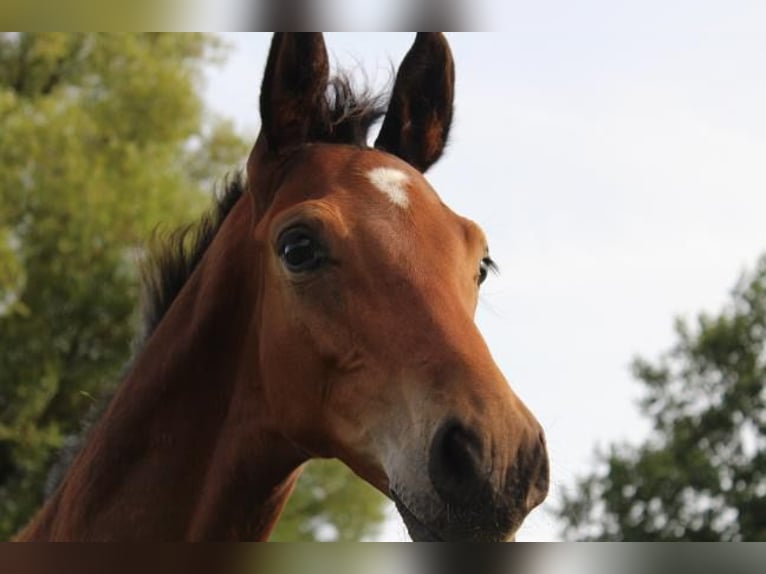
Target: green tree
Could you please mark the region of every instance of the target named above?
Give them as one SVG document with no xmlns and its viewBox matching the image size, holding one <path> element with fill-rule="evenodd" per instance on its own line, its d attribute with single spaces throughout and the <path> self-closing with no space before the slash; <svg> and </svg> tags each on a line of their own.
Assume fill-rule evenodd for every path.
<svg viewBox="0 0 766 574">
<path fill-rule="evenodd" d="M 159 221 L 174 226 L 196 215 L 206 203 L 201 182 L 189 175 L 189 141 L 196 139 L 204 146 L 209 134 L 222 130 L 220 121 L 205 116 L 196 90 L 202 66 L 220 54 L 216 38 L 203 35 L 1 34 L 0 40 L 0 290 L 0 535 L 7 538 L 40 505 L 47 471 L 64 437 L 78 433 L 83 416 L 93 401 L 118 375 L 129 354 L 136 323 L 137 277 L 135 267 L 138 247 Z M 228 164 L 242 157 L 244 147 L 226 159 Z"/>
<path fill-rule="evenodd" d="M 246 156 L 247 145 L 228 122 L 207 112 L 198 94 L 204 67 L 220 62 L 225 52 L 216 37 L 204 34 L 136 34 L 0 33 L 0 539 L 7 538 L 26 522 L 43 501 L 45 480 L 63 442 L 80 432 L 83 419 L 95 400 L 118 381 L 138 328 L 138 273 L 136 267 L 142 245 L 160 223 L 166 230 L 195 219 L 207 204 L 212 185 Z M 367 530 L 345 528 L 344 516 L 361 508 L 342 501 L 322 516 L 345 536 L 356 536 Z M 358 514 L 374 520 L 378 515 L 360 510 Z M 297 537 L 301 518 L 293 517 Z"/>
<path fill-rule="evenodd" d="M 275 541 L 313 541 L 317 540 L 354 541 L 373 538 L 378 532 L 383 519 L 386 499 L 369 485 L 358 478 L 338 461 L 311 461 L 300 479 L 271 538 Z"/>
<path fill-rule="evenodd" d="M 694 328 L 679 319 L 676 327 L 678 343 L 655 364 L 642 359 L 634 360 L 633 372 L 645 388 L 640 411 L 653 422 L 653 435 L 641 446 L 612 445 L 608 453 L 599 455 L 600 470 L 579 480 L 574 488 L 564 493 L 563 502 L 557 511 L 565 526 L 564 534 L 569 539 L 649 541 L 678 540 L 705 541 L 725 540 L 766 541 L 766 256 L 762 257 L 753 272 L 745 276 L 733 290 L 731 303 L 716 316 L 700 315 Z"/>
</svg>

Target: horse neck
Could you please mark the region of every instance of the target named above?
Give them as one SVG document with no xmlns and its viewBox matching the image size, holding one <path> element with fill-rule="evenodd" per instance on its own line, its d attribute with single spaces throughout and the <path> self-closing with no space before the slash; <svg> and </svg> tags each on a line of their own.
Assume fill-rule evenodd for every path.
<svg viewBox="0 0 766 574">
<path fill-rule="evenodd" d="M 100 540 L 138 538 L 162 540 L 239 539 L 261 540 L 267 538 L 296 480 L 302 457 L 284 438 L 264 427 L 262 383 L 258 374 L 257 328 L 258 304 L 256 278 L 260 261 L 256 249 L 248 238 L 253 210 L 247 195 L 232 210 L 203 259 L 135 361 L 134 365 L 58 490 L 23 535 L 21 539 Z"/>
</svg>

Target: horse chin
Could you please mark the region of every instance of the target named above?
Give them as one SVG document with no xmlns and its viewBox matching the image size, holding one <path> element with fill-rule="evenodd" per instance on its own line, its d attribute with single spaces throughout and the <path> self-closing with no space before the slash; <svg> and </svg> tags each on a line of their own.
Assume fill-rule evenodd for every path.
<svg viewBox="0 0 766 574">
<path fill-rule="evenodd" d="M 398 511 L 403 520 L 408 531 L 409 535 L 413 542 L 438 542 L 445 541 L 443 537 L 439 535 L 436 531 L 425 524 L 402 502 L 395 492 L 391 491 L 390 495 L 395 504 Z"/>
<path fill-rule="evenodd" d="M 413 542 L 444 542 L 448 541 L 479 542 L 515 542 L 517 531 L 521 521 L 514 525 L 506 531 L 500 529 L 484 527 L 467 527 L 465 521 L 460 521 L 456 524 L 446 524 L 442 526 L 436 526 L 425 522 L 415 514 L 411 508 L 405 504 L 395 491 L 391 490 L 389 494 L 397 509 L 404 523 Z"/>
</svg>

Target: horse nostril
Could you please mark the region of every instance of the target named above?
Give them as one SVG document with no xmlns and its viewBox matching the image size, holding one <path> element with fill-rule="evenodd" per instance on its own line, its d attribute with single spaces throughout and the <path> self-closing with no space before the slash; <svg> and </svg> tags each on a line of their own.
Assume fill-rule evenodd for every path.
<svg viewBox="0 0 766 574">
<path fill-rule="evenodd" d="M 472 477 L 479 466 L 481 453 L 480 452 L 481 446 L 478 438 L 458 424 L 456 422 L 444 431 L 441 445 L 443 461 L 447 469 L 456 475 L 468 478 Z"/>
<path fill-rule="evenodd" d="M 442 426 L 434 437 L 429 456 L 429 476 L 434 487 L 441 497 L 449 502 L 459 502 L 465 500 L 479 488 L 484 486 L 482 474 L 482 446 L 480 438 L 473 432 L 456 421 L 450 421 Z"/>
</svg>

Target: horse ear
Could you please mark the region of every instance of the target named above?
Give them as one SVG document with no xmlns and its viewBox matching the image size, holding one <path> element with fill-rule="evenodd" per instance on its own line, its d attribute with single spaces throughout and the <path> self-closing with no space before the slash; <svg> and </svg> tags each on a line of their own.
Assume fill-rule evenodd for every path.
<svg viewBox="0 0 766 574">
<path fill-rule="evenodd" d="M 413 46 L 405 57 L 396 77 L 394 88 L 388 110 L 379 135 L 375 143 L 375 147 L 398 156 L 424 173 L 443 153 L 447 140 L 453 113 L 454 85 L 454 61 L 447 41 L 443 33 L 418 33 Z"/>
<path fill-rule="evenodd" d="M 304 143 L 309 139 L 313 126 L 320 122 L 326 111 L 325 95 L 328 83 L 329 63 L 322 33 L 275 33 L 272 41 L 260 94 L 261 131 L 270 152 L 276 152 Z"/>
</svg>

